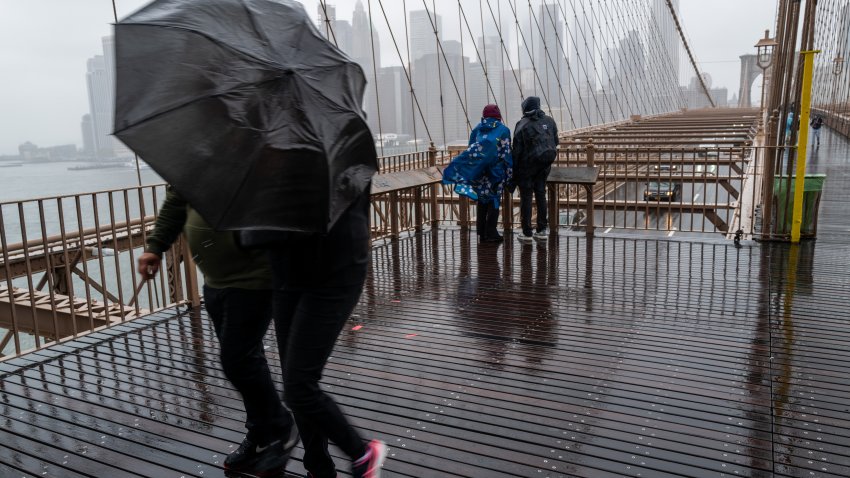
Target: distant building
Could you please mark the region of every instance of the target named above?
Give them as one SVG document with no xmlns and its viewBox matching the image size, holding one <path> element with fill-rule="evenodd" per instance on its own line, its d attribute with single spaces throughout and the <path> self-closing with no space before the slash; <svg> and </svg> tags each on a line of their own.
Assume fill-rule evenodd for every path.
<svg viewBox="0 0 850 478">
<path fill-rule="evenodd" d="M 507 67 L 507 62 L 503 57 L 502 47 L 498 36 L 486 36 L 478 38 L 476 46 L 477 52 L 473 62 L 469 66 L 470 70 L 466 75 L 466 81 L 468 93 L 469 109 L 479 109 L 490 102 L 499 105 L 504 119 L 508 121 L 518 119 L 519 104 L 513 105 L 507 102 L 504 85 L 507 76 L 511 73 L 503 71 L 503 67 Z M 470 118 L 477 121 L 478 117 L 470 114 Z M 470 82 L 474 79 L 478 84 Z"/>
<path fill-rule="evenodd" d="M 327 38 L 331 38 L 331 33 L 333 24 L 336 20 L 336 10 L 334 5 L 327 4 L 327 2 L 320 2 L 317 6 L 318 18 L 317 27 L 322 34 Z"/>
<path fill-rule="evenodd" d="M 72 144 L 68 144 L 64 145 L 60 145 L 43 148 L 50 160 L 57 161 L 68 161 L 76 159 L 78 154 L 76 145 Z"/>
<path fill-rule="evenodd" d="M 595 41 L 593 37 L 593 26 L 585 10 L 574 10 L 575 13 L 572 20 L 572 28 L 567 39 L 571 46 L 569 64 L 571 75 L 578 83 L 579 94 L 583 97 L 589 97 L 595 92 L 596 88 Z M 588 6 L 592 8 L 592 3 Z"/>
<path fill-rule="evenodd" d="M 40 159 L 40 149 L 34 144 L 28 141 L 18 146 L 18 152 L 19 150 L 19 155 L 23 160 L 27 160 Z"/>
<path fill-rule="evenodd" d="M 672 76 L 676 79 L 676 86 L 680 85 L 679 72 L 680 35 L 677 30 L 671 13 L 666 0 L 653 0 L 652 9 L 652 21 L 657 28 L 657 34 L 660 38 L 663 49 L 669 59 Z M 677 15 L 679 14 L 679 0 L 671 0 L 673 8 Z M 653 31 L 653 25 L 650 25 L 650 34 L 654 33 Z"/>
<path fill-rule="evenodd" d="M 353 42 L 352 26 L 348 21 L 336 19 L 336 9 L 333 5 L 320 3 L 317 8 L 318 10 L 318 19 L 317 26 L 320 33 L 327 39 L 351 57 L 351 49 Z M 327 17 L 324 13 L 327 12 Z"/>
<path fill-rule="evenodd" d="M 73 160 L 77 158 L 77 150 L 76 145 L 70 144 L 41 148 L 34 144 L 28 141 L 19 146 L 19 158 L 26 161 L 60 161 Z"/>
<path fill-rule="evenodd" d="M 89 101 L 89 119 L 83 121 L 83 128 L 89 128 L 83 131 L 83 143 L 85 144 L 88 135 L 93 158 L 104 160 L 132 156 L 133 152 L 112 135 L 115 97 L 115 76 L 114 43 L 112 37 L 106 37 L 102 39 L 103 49 L 103 55 L 96 55 L 87 61 L 86 81 Z"/>
<path fill-rule="evenodd" d="M 94 157 L 98 159 L 104 159 L 113 157 L 113 150 L 109 135 L 111 131 L 111 125 L 112 91 L 109 86 L 109 81 L 103 55 L 97 55 L 87 60 L 87 67 L 86 80 L 88 93 L 91 134 L 93 141 Z"/>
<path fill-rule="evenodd" d="M 438 52 L 437 45 L 437 41 L 442 39 L 442 31 L 441 16 L 425 10 L 414 10 L 409 13 L 409 39 L 410 61 L 415 64 L 418 60 L 427 55 L 434 55 Z M 437 33 L 435 38 L 435 25 Z"/>
<path fill-rule="evenodd" d="M 712 107 L 698 78 L 694 76 L 689 83 L 688 87 L 682 87 L 682 93 L 688 108 L 694 109 Z M 712 88 L 712 81 L 709 74 L 703 72 L 703 80 L 716 107 L 724 107 L 729 105 L 728 92 L 728 88 Z"/>
<path fill-rule="evenodd" d="M 469 139 L 469 122 L 474 126 L 480 119 L 482 105 L 475 107 L 470 105 L 464 114 L 465 105 L 469 105 L 469 101 L 464 101 L 464 95 L 469 95 L 469 87 L 480 89 L 484 79 L 474 77 L 468 58 L 459 54 L 459 41 L 445 41 L 443 47 L 445 59 L 442 54 L 430 54 L 420 58 L 413 64 L 413 77 L 414 89 L 425 120 L 424 125 L 417 114 L 416 121 L 417 135 L 421 138 L 427 138 L 426 134 L 418 133 L 428 130 L 438 147 L 454 141 Z M 468 72 L 464 82 L 464 71 Z"/>
<path fill-rule="evenodd" d="M 540 33 L 535 39 L 533 56 L 534 60 L 533 68 L 536 72 L 535 94 L 541 98 L 541 104 L 544 109 L 552 110 L 565 107 L 565 101 L 569 103 L 570 89 L 567 80 L 568 65 L 563 53 L 564 41 L 564 22 L 560 14 L 561 10 L 559 4 L 545 3 L 539 6 L 536 18 L 537 25 L 532 31 L 539 29 Z"/>
<path fill-rule="evenodd" d="M 381 109 L 381 130 L 385 134 L 395 134 L 399 136 L 405 135 L 413 137 L 413 119 L 414 107 L 410 93 L 410 87 L 404 69 L 399 66 L 382 68 L 378 80 L 380 94 L 379 98 Z M 373 130 L 374 135 L 379 131 Z"/>
<path fill-rule="evenodd" d="M 379 79 L 379 71 L 381 70 L 379 38 L 361 1 L 357 1 L 352 19 L 352 38 L 350 55 L 354 61 L 361 66 L 368 83 L 364 96 L 364 108 L 367 114 L 368 123 L 373 133 L 379 133 L 386 132 L 381 121 L 379 121 L 379 113 L 380 100 L 377 95 L 378 90 L 382 89 Z"/>
<path fill-rule="evenodd" d="M 83 152 L 85 156 L 94 157 L 97 148 L 94 136 L 94 128 L 91 114 L 84 114 L 81 123 L 81 129 L 83 141 Z"/>
</svg>

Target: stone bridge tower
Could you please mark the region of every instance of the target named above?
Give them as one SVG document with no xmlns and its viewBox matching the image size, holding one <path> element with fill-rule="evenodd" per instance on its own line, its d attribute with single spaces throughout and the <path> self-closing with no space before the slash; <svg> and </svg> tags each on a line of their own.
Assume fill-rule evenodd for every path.
<svg viewBox="0 0 850 478">
<path fill-rule="evenodd" d="M 741 63 L 741 70 L 739 92 L 738 96 L 739 100 L 738 107 L 752 107 L 751 91 L 753 82 L 762 72 L 757 63 L 757 55 L 753 54 L 740 55 Z"/>
</svg>

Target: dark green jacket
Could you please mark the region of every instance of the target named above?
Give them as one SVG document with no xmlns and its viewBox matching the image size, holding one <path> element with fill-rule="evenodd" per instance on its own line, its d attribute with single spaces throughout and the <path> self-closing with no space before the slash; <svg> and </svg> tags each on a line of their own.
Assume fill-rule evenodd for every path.
<svg viewBox="0 0 850 478">
<path fill-rule="evenodd" d="M 266 251 L 251 251 L 240 248 L 235 239 L 236 233 L 229 231 L 218 232 L 212 229 L 189 204 L 169 188 L 156 221 L 154 230 L 147 236 L 146 251 L 161 255 L 176 241 L 181 231 L 185 233 L 193 258 L 203 274 L 206 286 L 217 288 L 268 289 L 272 287 L 271 273 Z"/>
</svg>

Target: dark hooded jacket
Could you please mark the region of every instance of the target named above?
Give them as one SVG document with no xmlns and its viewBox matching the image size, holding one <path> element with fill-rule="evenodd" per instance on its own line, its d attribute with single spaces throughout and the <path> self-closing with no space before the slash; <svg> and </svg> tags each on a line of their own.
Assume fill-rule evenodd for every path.
<svg viewBox="0 0 850 478">
<path fill-rule="evenodd" d="M 553 119 L 540 110 L 540 101 L 538 97 L 531 96 L 522 101 L 523 117 L 515 126 L 514 137 L 512 144 L 512 155 L 514 163 L 514 177 L 516 182 L 532 176 L 550 166 L 555 161 L 557 154 L 558 136 L 557 127 Z"/>
</svg>

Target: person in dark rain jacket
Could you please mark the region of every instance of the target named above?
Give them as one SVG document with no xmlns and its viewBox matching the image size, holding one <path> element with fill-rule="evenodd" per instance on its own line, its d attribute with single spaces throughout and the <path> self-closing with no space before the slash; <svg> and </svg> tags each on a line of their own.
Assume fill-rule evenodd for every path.
<svg viewBox="0 0 850 478">
<path fill-rule="evenodd" d="M 514 161 L 514 181 L 520 190 L 521 206 L 521 219 L 522 233 L 518 238 L 523 241 L 530 242 L 532 238 L 547 239 L 548 217 L 545 184 L 557 155 L 558 133 L 555 122 L 540 109 L 540 99 L 531 95 L 522 102 L 523 117 L 515 126 L 512 153 Z M 532 230 L 531 218 L 532 212 L 532 196 L 536 198 L 537 209 L 536 232 Z"/>
</svg>

